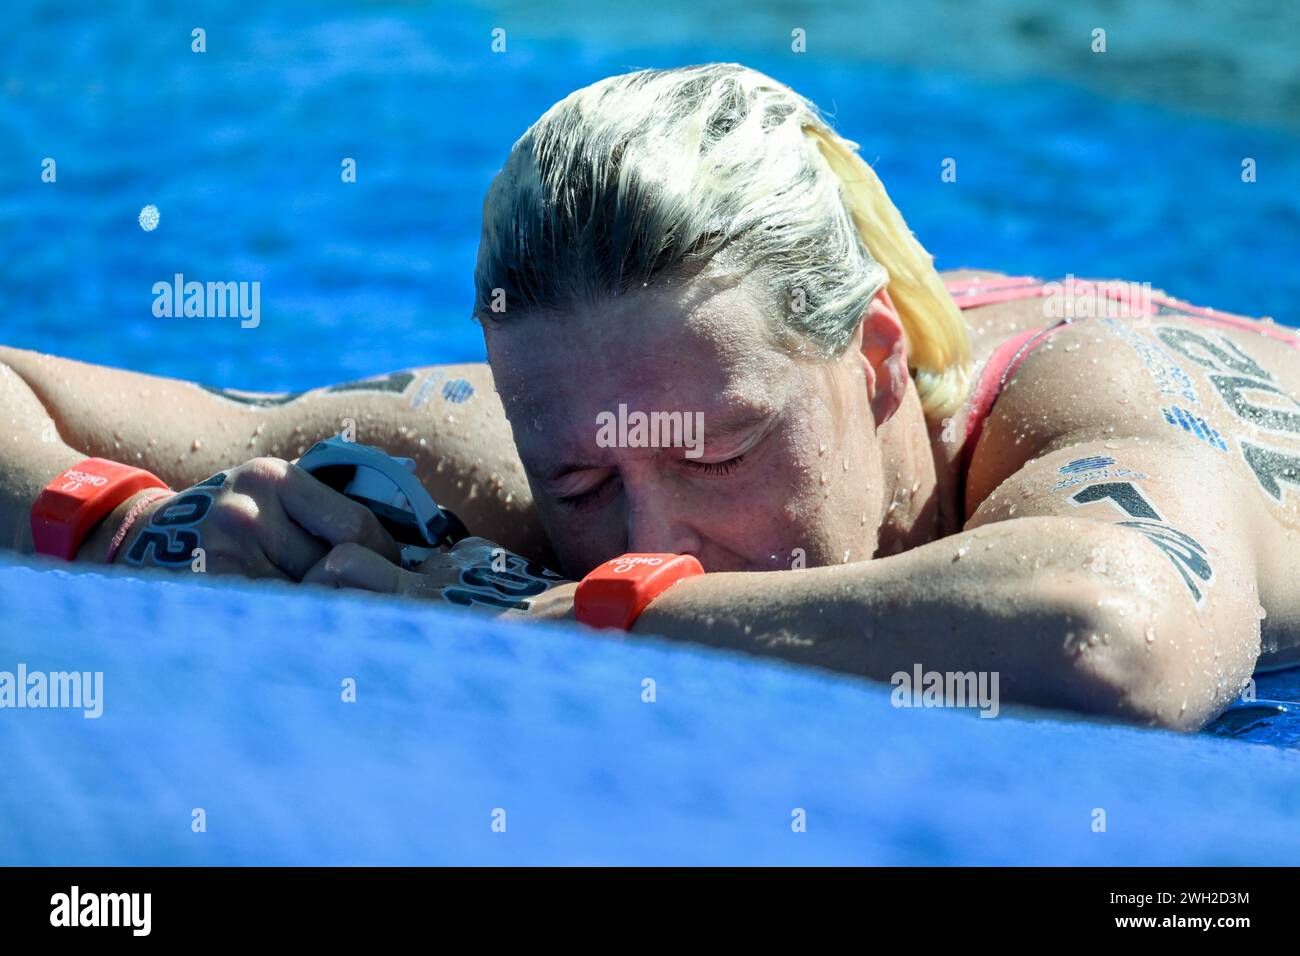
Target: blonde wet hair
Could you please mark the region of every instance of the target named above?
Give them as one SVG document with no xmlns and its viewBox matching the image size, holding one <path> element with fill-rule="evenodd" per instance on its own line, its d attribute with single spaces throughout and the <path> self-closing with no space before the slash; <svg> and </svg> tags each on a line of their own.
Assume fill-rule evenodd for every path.
<svg viewBox="0 0 1300 956">
<path fill-rule="evenodd" d="M 487 193 L 476 275 L 475 317 L 484 322 L 502 322 L 530 309 L 556 310 L 628 291 L 716 261 L 741 271 L 766 270 L 778 341 L 796 339 L 829 356 L 843 353 L 878 290 L 887 287 L 904 329 L 910 366 L 924 411 L 932 422 L 955 413 L 969 391 L 971 358 L 967 326 L 924 249 L 916 240 L 856 145 L 835 133 L 812 103 L 766 75 L 737 64 L 712 64 L 618 75 L 578 90 L 552 107 L 519 139 Z"/>
</svg>

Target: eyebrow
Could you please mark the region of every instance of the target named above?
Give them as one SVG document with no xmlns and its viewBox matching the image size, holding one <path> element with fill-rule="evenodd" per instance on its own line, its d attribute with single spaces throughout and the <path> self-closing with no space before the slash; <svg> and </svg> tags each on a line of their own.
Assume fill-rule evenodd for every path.
<svg viewBox="0 0 1300 956">
<path fill-rule="evenodd" d="M 752 406 L 730 407 L 716 414 L 705 413 L 705 435 L 728 437 L 769 424 L 776 418 L 778 410 L 773 408 L 756 408 Z M 543 470 L 535 474 L 541 481 L 552 483 L 572 473 L 604 467 L 590 462 L 566 462 Z M 682 414 L 692 414 L 683 410 Z M 707 437 L 704 441 L 707 449 Z"/>
</svg>

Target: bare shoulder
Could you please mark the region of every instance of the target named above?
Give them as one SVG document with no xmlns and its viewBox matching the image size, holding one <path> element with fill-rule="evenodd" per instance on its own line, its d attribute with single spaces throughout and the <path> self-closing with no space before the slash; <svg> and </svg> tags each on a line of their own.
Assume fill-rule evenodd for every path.
<svg viewBox="0 0 1300 956">
<path fill-rule="evenodd" d="M 976 453 L 983 467 L 969 478 L 975 492 L 1001 480 L 1023 462 L 1065 444 L 1113 437 L 1177 438 L 1222 455 L 1248 440 L 1300 442 L 1300 339 L 1284 328 L 1259 322 L 1231 326 L 1186 315 L 1162 314 L 1146 318 L 1080 318 L 1045 335 L 1023 360 L 997 400 Z"/>
<path fill-rule="evenodd" d="M 1123 448 L 1135 442 L 1178 449 L 1180 461 L 1201 462 L 1201 467 L 1185 469 L 1178 481 L 1188 498 L 1211 496 L 1230 503 L 1234 519 L 1253 541 L 1262 602 L 1274 622 L 1264 630 L 1278 642 L 1271 653 L 1266 639 L 1262 661 L 1300 658 L 1300 597 L 1288 583 L 1295 576 L 1287 558 L 1300 552 L 1300 340 L 1283 327 L 1255 321 L 1220 322 L 1220 316 L 1161 308 L 1155 316 L 1138 318 L 1100 317 L 1076 320 L 1053 331 L 1023 361 L 1002 392 L 984 428 L 967 480 L 967 507 L 972 509 L 1029 462 L 1074 446 Z"/>
</svg>

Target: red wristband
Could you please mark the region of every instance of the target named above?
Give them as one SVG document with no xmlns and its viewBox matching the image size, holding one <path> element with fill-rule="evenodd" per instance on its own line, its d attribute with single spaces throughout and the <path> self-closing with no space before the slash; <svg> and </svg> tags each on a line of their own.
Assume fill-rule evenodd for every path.
<svg viewBox="0 0 1300 956">
<path fill-rule="evenodd" d="M 35 553 L 72 560 L 93 527 L 120 504 L 140 491 L 150 487 L 167 488 L 166 483 L 147 471 L 100 458 L 89 458 L 57 476 L 37 497 L 31 509 L 30 522 Z"/>
<path fill-rule="evenodd" d="M 670 554 L 625 554 L 601 564 L 584 577 L 576 590 L 574 598 L 575 617 L 579 622 L 595 627 L 629 629 L 647 605 L 671 586 L 686 578 L 705 573 L 700 563 L 694 556 Z"/>
</svg>

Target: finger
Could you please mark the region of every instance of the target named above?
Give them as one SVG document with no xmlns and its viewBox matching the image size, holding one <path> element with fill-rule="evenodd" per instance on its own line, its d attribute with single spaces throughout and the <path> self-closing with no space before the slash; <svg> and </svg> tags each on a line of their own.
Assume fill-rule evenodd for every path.
<svg viewBox="0 0 1300 956">
<path fill-rule="evenodd" d="M 221 549 L 227 560 L 236 557 L 243 570 L 239 572 L 254 577 L 270 576 L 295 581 L 327 552 L 328 548 L 290 520 L 273 496 L 263 495 L 263 504 L 246 494 L 229 491 L 222 496 L 219 504 L 206 520 L 217 540 L 234 546 Z"/>
<path fill-rule="evenodd" d="M 487 539 L 476 537 L 468 537 L 454 544 L 445 554 L 456 564 L 461 567 L 489 564 L 495 559 L 497 555 L 507 553 L 501 546 Z"/>
<path fill-rule="evenodd" d="M 295 580 L 270 560 L 256 538 L 250 535 L 240 541 L 236 550 L 219 548 L 206 568 L 209 573 L 218 574 L 227 574 L 254 579 L 272 579 L 290 582 Z"/>
<path fill-rule="evenodd" d="M 302 583 L 315 584 L 336 588 L 355 588 L 385 593 L 406 593 L 408 583 L 404 579 L 405 571 L 362 545 L 348 542 L 335 547 L 302 576 Z"/>
<path fill-rule="evenodd" d="M 297 579 L 293 577 L 271 560 L 264 550 L 259 548 L 256 554 L 245 557 L 243 570 L 241 572 L 244 576 L 257 579 L 271 579 L 294 583 Z"/>
<path fill-rule="evenodd" d="M 370 510 L 316 479 L 296 465 L 289 464 L 285 476 L 285 481 L 278 486 L 280 503 L 288 515 L 311 534 L 332 544 L 357 543 L 393 562 L 399 561 L 399 548 Z"/>
<path fill-rule="evenodd" d="M 416 569 L 416 573 L 435 586 L 442 587 L 457 585 L 462 583 L 461 577 L 464 568 L 463 564 L 448 560 L 446 555 L 433 555 L 420 564 Z"/>
<path fill-rule="evenodd" d="M 471 536 L 460 540 L 452 546 L 451 551 L 468 550 L 474 548 L 479 548 L 489 550 L 495 550 L 501 547 L 491 540 L 475 536 Z"/>
<path fill-rule="evenodd" d="M 305 574 L 329 553 L 330 546 L 291 519 L 277 499 L 267 503 L 265 512 L 271 520 L 259 523 L 259 539 L 266 558 L 293 580 L 301 580 Z"/>
</svg>

